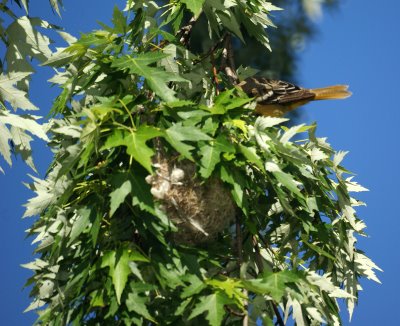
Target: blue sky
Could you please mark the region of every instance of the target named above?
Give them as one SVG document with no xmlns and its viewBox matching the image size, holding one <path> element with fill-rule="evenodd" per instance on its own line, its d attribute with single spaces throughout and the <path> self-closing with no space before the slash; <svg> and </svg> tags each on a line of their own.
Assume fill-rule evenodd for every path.
<svg viewBox="0 0 400 326">
<path fill-rule="evenodd" d="M 400 2 L 393 0 L 379 1 L 344 1 L 340 12 L 325 15 L 319 25 L 321 32 L 318 38 L 308 46 L 302 55 L 300 78 L 307 87 L 320 86 L 339 83 L 349 84 L 353 93 L 352 97 L 344 101 L 314 103 L 304 108 L 308 121 L 318 121 L 318 135 L 326 137 L 334 148 L 350 151 L 343 163 L 346 167 L 357 174 L 356 180 L 371 190 L 358 197 L 367 203 L 367 207 L 359 209 L 359 216 L 366 221 L 369 238 L 361 238 L 358 244 L 385 272 L 379 275 L 382 285 L 371 282 L 362 282 L 364 290 L 360 296 L 360 300 L 350 325 L 392 325 L 396 324 L 398 306 L 396 298 L 399 290 L 398 273 L 400 267 L 399 250 L 399 234 L 400 224 L 399 213 L 395 205 L 399 200 L 397 191 L 400 180 L 398 167 L 399 157 L 399 131 L 400 109 L 398 81 L 400 70 L 399 56 L 400 52 L 400 41 L 396 35 L 400 30 L 400 21 L 398 17 Z"/>
<path fill-rule="evenodd" d="M 400 2 L 395 0 L 384 0 L 379 3 L 372 1 L 345 1 L 338 12 L 326 14 L 318 23 L 321 33 L 302 51 L 298 80 L 306 87 L 317 87 L 341 83 L 349 84 L 354 96 L 346 100 L 312 103 L 302 109 L 307 123 L 318 121 L 318 136 L 327 138 L 336 150 L 350 151 L 344 162 L 345 167 L 357 174 L 355 179 L 371 191 L 358 196 L 369 205 L 359 209 L 359 215 L 367 222 L 369 238 L 359 239 L 359 245 L 385 272 L 379 274 L 382 285 L 367 281 L 362 283 L 364 289 L 351 323 L 345 320 L 345 325 L 393 325 L 397 307 L 396 292 L 400 290 L 396 276 L 400 268 L 398 234 L 400 227 L 400 219 L 395 204 L 398 200 L 397 187 L 400 182 L 399 171 L 396 167 L 399 159 L 398 128 L 400 117 L 399 97 L 400 90 L 398 78 L 400 71 L 400 42 L 397 34 L 400 30 L 400 21 L 398 17 Z M 28 291 L 21 289 L 30 272 L 18 266 L 31 260 L 33 248 L 28 240 L 24 240 L 24 231 L 32 223 L 32 219 L 20 220 L 24 210 L 22 205 L 33 194 L 22 185 L 21 181 L 29 181 L 25 174 L 31 173 L 19 158 L 0 178 L 0 228 L 2 232 L 0 247 L 3 253 L 0 288 L 0 325 L 31 325 L 35 318 L 34 314 L 21 313 L 29 304 Z M 77 36 L 79 31 L 89 31 L 97 26 L 96 21 L 108 22 L 114 5 L 124 1 L 103 1 L 100 7 L 98 0 L 66 1 L 62 21 L 52 14 L 47 3 L 35 6 L 32 0 L 33 15 L 48 17 L 56 24 L 67 26 L 67 30 Z M 41 106 L 46 113 L 56 90 L 46 88 L 46 83 L 33 83 L 33 96 L 36 105 Z M 50 156 L 43 143 L 37 141 L 34 146 L 36 163 L 42 174 L 46 169 Z"/>
</svg>

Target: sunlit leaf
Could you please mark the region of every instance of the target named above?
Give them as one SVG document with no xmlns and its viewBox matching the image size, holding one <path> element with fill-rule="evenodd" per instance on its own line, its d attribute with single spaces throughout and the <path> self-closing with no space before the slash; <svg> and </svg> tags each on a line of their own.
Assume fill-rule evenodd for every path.
<svg viewBox="0 0 400 326">
<path fill-rule="evenodd" d="M 205 0 L 181 0 L 182 3 L 186 4 L 187 8 L 191 11 L 192 11 L 195 17 L 197 17 L 200 13 L 202 9 L 202 6 Z"/>
<path fill-rule="evenodd" d="M 210 324 L 210 325 L 217 326 L 221 325 L 222 320 L 225 314 L 224 305 L 230 303 L 230 300 L 221 292 L 216 292 L 216 293 L 206 296 L 201 297 L 200 302 L 196 305 L 192 311 L 191 315 L 188 317 L 191 319 L 203 313 L 206 313 L 206 318 Z"/>
<path fill-rule="evenodd" d="M 27 97 L 27 93 L 15 87 L 16 84 L 27 77 L 32 73 L 30 72 L 14 72 L 6 75 L 4 74 L 0 74 L 0 96 L 1 100 L 9 102 L 15 111 L 18 108 L 25 110 L 38 110 L 38 108 L 30 102 Z"/>
</svg>

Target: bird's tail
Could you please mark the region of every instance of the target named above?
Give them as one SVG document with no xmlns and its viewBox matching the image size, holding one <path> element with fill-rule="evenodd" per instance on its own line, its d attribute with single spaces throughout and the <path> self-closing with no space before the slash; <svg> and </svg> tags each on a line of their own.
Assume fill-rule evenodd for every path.
<svg viewBox="0 0 400 326">
<path fill-rule="evenodd" d="M 348 86 L 346 85 L 336 85 L 334 86 L 330 86 L 321 88 L 311 89 L 310 90 L 311 92 L 315 94 L 315 96 L 314 100 L 336 99 L 343 99 L 348 97 L 352 95 L 352 93 L 348 90 Z"/>
</svg>

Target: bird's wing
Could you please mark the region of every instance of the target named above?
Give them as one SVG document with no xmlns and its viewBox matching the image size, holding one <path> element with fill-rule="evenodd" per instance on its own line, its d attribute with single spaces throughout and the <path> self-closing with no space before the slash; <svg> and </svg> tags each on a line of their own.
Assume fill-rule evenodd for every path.
<svg viewBox="0 0 400 326">
<path fill-rule="evenodd" d="M 278 80 L 273 80 L 262 77 L 249 77 L 239 84 L 239 85 L 248 96 L 256 97 L 256 101 L 260 104 L 265 105 L 271 104 L 284 105 L 288 105 L 297 102 L 301 102 L 313 100 L 315 98 L 315 94 L 309 90 L 287 82 Z"/>
</svg>

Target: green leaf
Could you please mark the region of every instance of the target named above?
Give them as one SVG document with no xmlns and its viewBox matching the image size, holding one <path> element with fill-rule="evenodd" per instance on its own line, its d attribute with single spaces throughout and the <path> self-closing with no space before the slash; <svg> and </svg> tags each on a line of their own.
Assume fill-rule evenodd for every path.
<svg viewBox="0 0 400 326">
<path fill-rule="evenodd" d="M 186 280 L 190 282 L 190 286 L 185 287 L 182 292 L 180 296 L 183 299 L 185 299 L 199 293 L 205 288 L 206 288 L 206 285 L 200 278 L 193 274 L 191 274 L 186 278 L 188 279 Z"/>
<path fill-rule="evenodd" d="M 184 126 L 183 127 L 181 123 L 177 123 L 172 126 L 166 130 L 166 138 L 169 143 L 180 153 L 187 158 L 193 161 L 193 159 L 190 152 L 194 147 L 190 145 L 183 143 L 183 141 L 194 141 L 196 142 L 202 140 L 211 140 L 212 138 L 206 134 L 201 131 L 201 130 L 194 127 L 188 127 Z"/>
<path fill-rule="evenodd" d="M 184 315 L 183 314 L 187 307 L 192 301 L 192 299 L 194 298 L 190 297 L 187 299 L 182 301 L 181 303 L 176 310 L 174 314 L 176 316 Z"/>
<path fill-rule="evenodd" d="M 117 209 L 124 201 L 126 197 L 132 190 L 132 186 L 130 180 L 125 178 L 127 176 L 125 175 L 120 175 L 122 174 L 114 176 L 112 180 L 116 180 L 117 184 L 117 189 L 116 189 L 110 193 L 110 218 L 114 214 Z"/>
<path fill-rule="evenodd" d="M 49 140 L 45 132 L 43 127 L 34 120 L 35 116 L 19 116 L 15 114 L 12 114 L 6 111 L 0 111 L 0 122 L 4 124 L 8 124 L 15 127 L 28 131 L 34 135 L 46 141 Z"/>
<path fill-rule="evenodd" d="M 190 107 L 194 105 L 195 103 L 189 100 L 177 100 L 177 101 L 165 103 L 166 106 L 170 108 L 175 108 L 186 107 L 186 106 Z M 200 110 L 196 110 L 191 112 L 197 112 Z"/>
<path fill-rule="evenodd" d="M 115 256 L 115 262 L 114 269 L 112 277 L 115 291 L 117 298 L 118 303 L 122 302 L 121 301 L 121 296 L 123 291 L 124 291 L 126 283 L 128 279 L 128 275 L 130 274 L 130 269 L 128 264 L 129 262 L 129 254 L 128 250 L 123 250 L 121 254 L 121 252 Z"/>
<path fill-rule="evenodd" d="M 133 206 L 138 205 L 141 209 L 146 211 L 156 216 L 154 205 L 153 198 L 150 191 L 151 186 L 145 181 L 144 176 L 138 174 L 134 171 L 131 171 L 130 175 L 130 179 L 132 187 L 132 192 L 131 194 L 133 198 L 132 203 Z"/>
<path fill-rule="evenodd" d="M 280 140 L 283 144 L 285 144 L 290 141 L 289 140 L 303 129 L 304 124 L 299 125 L 295 126 L 294 126 L 288 129 L 282 136 Z"/>
<path fill-rule="evenodd" d="M 155 323 L 157 322 L 151 316 L 146 306 L 146 303 L 148 303 L 149 299 L 148 297 L 139 295 L 138 293 L 134 292 L 130 292 L 126 301 L 125 302 L 126 306 L 129 311 L 133 311 L 147 319 Z"/>
<path fill-rule="evenodd" d="M 62 4 L 61 0 L 50 0 L 50 3 L 51 5 L 60 17 L 61 17 L 59 6 L 59 3 Z"/>
<path fill-rule="evenodd" d="M 234 93 L 237 89 L 231 89 L 226 91 L 222 92 L 215 98 L 215 102 L 213 106 L 209 107 L 204 107 L 204 109 L 210 111 L 212 114 L 217 115 L 224 114 L 228 111 L 242 106 L 252 101 L 252 99 L 246 98 L 242 98 L 234 97 Z"/>
<path fill-rule="evenodd" d="M 315 245 L 309 242 L 308 243 L 307 236 L 303 234 L 302 236 L 301 234 L 301 238 L 304 244 L 305 244 L 313 250 L 319 254 L 328 258 L 334 261 L 337 259 L 332 255 L 323 249 L 322 249 L 320 245 Z"/>
<path fill-rule="evenodd" d="M 50 185 L 49 181 L 39 179 L 35 177 L 32 177 L 34 181 L 34 188 L 36 192 L 36 196 L 28 200 L 28 203 L 23 206 L 26 206 L 26 210 L 23 216 L 24 217 L 34 216 L 42 213 L 45 209 L 49 207 L 50 204 L 54 203 L 55 198 L 60 191 L 65 190 L 58 184 L 53 185 L 58 188 L 56 192 L 49 192 L 48 190 Z"/>
<path fill-rule="evenodd" d="M 62 67 L 68 64 L 73 61 L 75 54 L 70 52 L 71 51 L 66 51 L 66 48 L 60 48 L 54 53 L 46 60 L 40 65 L 43 66 L 49 66 L 57 68 L 58 67 Z M 58 74 L 54 76 L 53 76 L 51 80 L 48 82 L 57 83 L 57 77 L 61 78 L 60 79 L 59 83 L 61 84 L 65 79 L 66 77 L 62 74 Z"/>
<path fill-rule="evenodd" d="M 183 124 L 179 123 L 177 123 L 172 126 L 166 130 L 167 133 L 169 137 L 176 139 L 180 141 L 192 141 L 196 142 L 202 140 L 212 140 L 212 138 L 200 130 L 200 129 L 192 127 L 186 127 L 181 125 Z"/>
<path fill-rule="evenodd" d="M 114 28 L 115 33 L 119 34 L 123 34 L 126 32 L 127 26 L 126 19 L 122 12 L 119 10 L 117 5 L 114 6 L 112 21 Z"/>
<path fill-rule="evenodd" d="M 204 144 L 204 145 L 200 147 L 201 163 L 200 173 L 203 178 L 208 178 L 212 173 L 214 169 L 216 164 L 220 161 L 220 156 L 221 152 L 219 148 L 218 147 L 214 145 Z"/>
<path fill-rule="evenodd" d="M 260 170 L 264 171 L 264 168 L 263 163 L 260 157 L 257 153 L 255 148 L 253 147 L 247 147 L 241 144 L 238 145 L 239 150 L 246 158 L 249 162 L 255 164 Z"/>
<path fill-rule="evenodd" d="M 128 69 L 132 73 L 138 74 L 140 75 L 143 71 L 143 69 L 148 69 L 148 65 L 155 63 L 169 56 L 170 54 L 159 52 L 152 52 L 148 53 L 140 53 L 135 57 L 127 55 L 116 59 L 112 62 L 112 67 L 124 70 Z"/>
<path fill-rule="evenodd" d="M 159 275 L 158 278 L 161 284 L 170 288 L 173 289 L 177 288 L 179 286 L 183 286 L 185 285 L 183 281 L 182 274 L 182 273 L 169 265 L 166 266 L 164 263 L 159 262 L 157 267 Z"/>
<path fill-rule="evenodd" d="M 185 4 L 187 8 L 188 9 L 193 13 L 195 17 L 198 17 L 200 14 L 202 10 L 203 2 L 204 4 L 205 0 L 181 0 L 181 2 Z"/>
<path fill-rule="evenodd" d="M 225 27 L 234 34 L 244 43 L 245 41 L 241 31 L 240 25 L 236 19 L 235 15 L 234 14 L 231 10 L 225 10 L 223 11 L 216 11 L 216 14 L 220 20 L 223 26 Z"/>
<path fill-rule="evenodd" d="M 333 163 L 335 167 L 337 167 L 348 153 L 348 151 L 339 151 L 334 154 Z"/>
<path fill-rule="evenodd" d="M 146 143 L 150 139 L 164 135 L 162 131 L 154 127 L 145 125 L 141 125 L 136 131 L 132 130 L 128 131 L 122 131 L 117 129 L 113 131 L 106 141 L 102 149 L 108 149 L 119 146 L 127 146 L 127 153 L 130 155 L 148 171 L 152 173 L 151 163 L 151 159 L 154 154 L 154 150 L 147 146 Z"/>
<path fill-rule="evenodd" d="M 27 97 L 27 93 L 19 89 L 14 86 L 19 82 L 27 78 L 32 72 L 11 72 L 7 74 L 0 74 L 0 100 L 9 102 L 15 111 L 18 108 L 25 110 L 39 110 L 36 106 L 31 103 Z"/>
<path fill-rule="evenodd" d="M 300 277 L 295 272 L 286 270 L 274 273 L 266 272 L 260 278 L 256 279 L 244 280 L 242 281 L 246 288 L 250 291 L 261 294 L 268 294 L 277 302 L 279 303 L 286 291 L 286 283 L 293 283 L 297 281 Z"/>
<path fill-rule="evenodd" d="M 28 12 L 28 0 L 20 0 L 26 12 L 27 14 Z M 17 3 L 19 4 L 18 0 Z"/>
<path fill-rule="evenodd" d="M 313 163 L 318 162 L 316 161 L 324 160 L 328 158 L 328 155 L 323 152 L 320 148 L 314 147 L 313 147 L 310 153 L 310 156 Z"/>
<path fill-rule="evenodd" d="M 127 152 L 134 157 L 137 162 L 138 162 L 144 167 L 151 173 L 151 159 L 154 154 L 154 150 L 150 148 L 146 145 L 146 142 L 151 139 L 163 135 L 161 131 L 155 128 L 150 126 L 143 125 L 138 128 L 136 132 L 132 132 L 126 137 L 125 141 L 127 148 Z"/>
<path fill-rule="evenodd" d="M 246 294 L 245 296 L 242 291 L 243 285 L 241 281 L 233 278 L 227 278 L 223 280 L 213 279 L 207 281 L 207 284 L 222 291 L 226 294 L 228 298 L 234 300 L 237 306 L 244 310 L 245 310 L 244 304 L 244 302 L 247 298 Z"/>
<path fill-rule="evenodd" d="M 84 232 L 86 228 L 89 224 L 90 222 L 89 217 L 91 213 L 91 209 L 87 207 L 85 207 L 77 211 L 77 218 L 73 223 L 71 231 L 69 238 L 68 244 L 71 245 L 76 238 L 83 232 Z"/>
<path fill-rule="evenodd" d="M 0 153 L 9 165 L 11 165 L 12 161 L 11 160 L 11 149 L 9 143 L 10 138 L 11 140 L 11 134 L 7 127 L 0 121 Z"/>
<path fill-rule="evenodd" d="M 92 214 L 90 214 L 90 221 L 92 225 L 90 229 L 90 233 L 92 241 L 92 245 L 94 249 L 95 248 L 97 244 L 97 240 L 100 229 L 101 221 L 102 221 L 102 217 L 99 212 L 94 212 L 92 209 Z"/>
<path fill-rule="evenodd" d="M 128 279 L 128 275 L 132 272 L 129 266 L 129 261 L 141 261 L 148 262 L 148 259 L 144 257 L 139 253 L 132 249 L 126 248 L 121 248 L 116 251 L 110 251 L 106 252 L 102 258 L 101 267 L 109 267 L 109 275 L 112 279 L 112 281 L 116 295 L 118 304 L 120 304 L 121 295 L 125 288 Z"/>
<path fill-rule="evenodd" d="M 245 208 L 244 205 L 244 190 L 242 184 L 241 184 L 236 180 L 236 176 L 232 174 L 230 170 L 225 167 L 225 166 L 221 165 L 220 174 L 222 180 L 232 185 L 234 187 L 231 191 L 233 198 L 238 206 L 243 209 Z"/>
<path fill-rule="evenodd" d="M 164 58 L 159 61 L 160 65 L 160 66 L 164 67 L 167 72 L 171 72 L 176 75 L 179 75 L 179 66 L 175 58 L 177 57 L 177 49 L 176 45 L 172 44 L 168 44 L 163 48 L 162 52 L 168 55 L 166 58 Z"/>
<path fill-rule="evenodd" d="M 223 134 L 219 134 L 221 135 L 218 135 L 214 142 L 216 148 L 225 153 L 235 153 L 236 151 L 236 149 L 234 145 L 229 141 L 228 137 Z"/>
<path fill-rule="evenodd" d="M 144 77 L 147 84 L 159 97 L 165 101 L 170 102 L 176 101 L 175 92 L 165 84 L 171 81 L 186 81 L 185 79 L 176 74 L 164 70 L 160 68 L 149 67 L 148 65 L 156 62 L 169 56 L 168 54 L 155 52 L 153 53 L 148 53 L 140 54 L 135 57 L 129 55 L 116 59 L 112 62 L 112 67 L 124 70 L 128 70 L 132 73 L 136 74 L 141 77 Z"/>
<path fill-rule="evenodd" d="M 7 30 L 2 32 L 3 38 L 6 37 L 7 43 L 5 58 L 7 65 L 7 71 L 11 74 L 18 74 L 20 79 L 17 81 L 16 86 L 22 93 L 18 93 L 14 89 L 15 98 L 11 98 L 10 104 L 15 108 L 18 107 L 25 110 L 34 110 L 38 109 L 22 94 L 28 92 L 30 79 L 28 75 L 34 71 L 31 63 L 33 59 L 43 62 L 51 56 L 52 52 L 49 47 L 51 40 L 44 34 L 38 31 L 44 29 L 57 29 L 56 25 L 52 25 L 38 18 L 33 18 L 25 16 L 14 20 L 8 27 Z M 5 99 L 4 92 L 0 97 Z M 10 87 L 7 91 L 11 91 Z"/>
<path fill-rule="evenodd" d="M 138 266 L 139 265 L 134 262 L 134 261 L 130 261 L 132 262 L 129 262 L 129 266 L 131 270 L 131 271 L 140 281 L 144 282 L 143 277 Z"/>
<path fill-rule="evenodd" d="M 113 284 L 117 299 L 118 304 L 120 304 L 120 300 L 121 296 L 126 284 L 130 270 L 128 263 L 129 254 L 127 249 L 123 249 L 122 252 L 118 249 L 118 253 L 114 251 L 110 251 L 104 255 L 102 259 L 102 263 L 101 267 L 109 267 L 109 274 L 112 279 Z"/>
<path fill-rule="evenodd" d="M 97 290 L 92 292 L 90 295 L 91 299 L 90 301 L 90 305 L 93 307 L 103 307 L 105 306 L 104 293 L 102 288 L 101 290 Z"/>
<path fill-rule="evenodd" d="M 304 197 L 297 186 L 296 182 L 294 181 L 294 177 L 291 175 L 282 171 L 273 171 L 272 173 L 278 181 L 284 185 L 287 189 L 299 197 L 303 199 Z"/>
<path fill-rule="evenodd" d="M 230 299 L 222 292 L 218 291 L 213 294 L 206 296 L 200 297 L 200 302 L 196 305 L 192 311 L 191 315 L 189 316 L 189 320 L 201 314 L 206 312 L 206 318 L 209 322 L 209 324 L 213 326 L 217 326 L 221 325 L 222 320 L 226 313 L 224 306 L 225 305 L 232 303 Z"/>
</svg>

